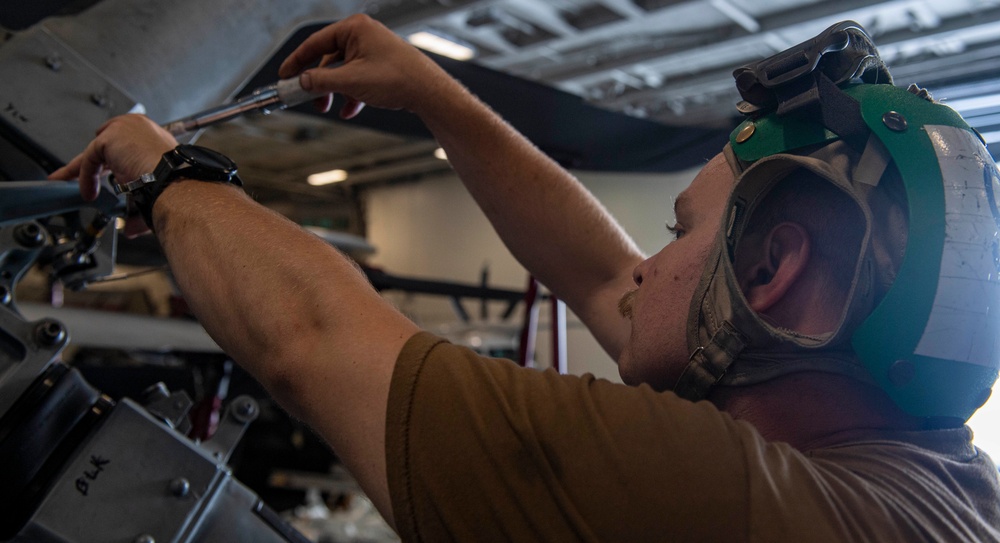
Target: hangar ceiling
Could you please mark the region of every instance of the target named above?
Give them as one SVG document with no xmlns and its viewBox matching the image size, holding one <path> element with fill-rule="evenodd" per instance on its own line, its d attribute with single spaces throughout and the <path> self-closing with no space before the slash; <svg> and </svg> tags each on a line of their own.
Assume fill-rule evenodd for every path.
<svg viewBox="0 0 1000 543">
<path fill-rule="evenodd" d="M 730 76 L 734 68 L 771 55 L 810 38 L 835 22 L 851 18 L 871 32 L 884 58 L 901 81 L 920 81 L 923 86 L 947 80 L 997 75 L 1000 40 L 1000 3 L 992 0 L 919 1 L 801 0 L 561 0 L 557 1 L 505 0 L 501 1 L 446 2 L 385 1 L 368 3 L 366 9 L 405 36 L 424 29 L 469 43 L 477 53 L 473 62 L 516 76 L 538 81 L 580 96 L 604 108 L 673 125 L 699 125 L 707 123 L 723 128 L 728 126 L 737 96 Z"/>
<path fill-rule="evenodd" d="M 889 1 L 741 0 L 379 0 L 365 2 L 361 9 L 404 36 L 426 31 L 470 47 L 475 53 L 469 63 L 555 89 L 590 106 L 682 131 L 708 128 L 723 135 L 734 125 L 737 96 L 731 75 L 734 68 L 765 57 L 812 37 L 839 20 L 852 19 L 868 28 L 899 84 L 917 82 L 961 110 L 992 143 L 1000 138 L 1000 0 L 895 0 Z M 346 127 L 294 114 L 241 121 L 206 135 L 203 142 L 230 150 L 236 159 L 253 165 L 254 176 L 278 190 L 313 201 L 317 192 L 329 197 L 349 189 L 308 187 L 304 177 L 313 170 L 340 168 L 359 173 L 354 181 L 379 182 L 416 178 L 448 168 L 430 157 L 435 144 L 409 135 L 389 135 L 380 131 L 347 132 Z M 547 106 L 522 100 L 517 106 L 529 109 Z"/>
</svg>

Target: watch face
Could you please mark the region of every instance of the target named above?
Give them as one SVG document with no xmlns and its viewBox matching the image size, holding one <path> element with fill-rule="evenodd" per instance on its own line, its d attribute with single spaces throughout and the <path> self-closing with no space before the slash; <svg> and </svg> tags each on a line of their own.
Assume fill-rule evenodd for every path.
<svg viewBox="0 0 1000 543">
<path fill-rule="evenodd" d="M 190 163 L 196 164 L 204 168 L 227 171 L 227 173 L 236 170 L 236 164 L 230 159 L 222 154 L 207 148 L 193 145 L 182 145 L 177 147 L 177 152 L 185 158 Z"/>
</svg>

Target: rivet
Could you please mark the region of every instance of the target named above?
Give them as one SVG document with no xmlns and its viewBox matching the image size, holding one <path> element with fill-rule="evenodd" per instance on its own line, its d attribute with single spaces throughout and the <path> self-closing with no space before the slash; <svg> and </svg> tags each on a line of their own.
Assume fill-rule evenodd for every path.
<svg viewBox="0 0 1000 543">
<path fill-rule="evenodd" d="M 104 94 L 98 93 L 93 93 L 91 96 L 91 100 L 93 104 L 97 105 L 99 107 L 103 108 L 107 106 L 108 99 Z"/>
<path fill-rule="evenodd" d="M 735 139 L 736 143 L 742 143 L 748 140 L 755 132 L 755 124 L 751 122 L 748 123 L 740 130 Z"/>
<path fill-rule="evenodd" d="M 906 386 L 915 376 L 915 367 L 912 362 L 905 360 L 898 360 L 890 366 L 888 373 L 888 378 L 891 383 L 896 386 Z"/>
<path fill-rule="evenodd" d="M 241 422 L 249 422 L 253 420 L 257 417 L 258 411 L 256 402 L 247 397 L 241 397 L 236 400 L 237 403 L 234 406 L 233 413 L 236 419 Z"/>
<path fill-rule="evenodd" d="M 908 124 L 906 118 L 901 114 L 895 111 L 889 111 L 882 116 L 882 120 L 886 127 L 893 131 L 902 132 L 908 128 Z"/>
<path fill-rule="evenodd" d="M 53 71 L 60 71 L 62 64 L 62 60 L 60 56 L 55 53 L 51 53 L 45 57 L 45 64 Z"/>
<path fill-rule="evenodd" d="M 184 478 L 176 478 L 171 481 L 169 485 L 169 491 L 175 496 L 179 498 L 187 497 L 190 491 L 190 482 Z"/>
</svg>

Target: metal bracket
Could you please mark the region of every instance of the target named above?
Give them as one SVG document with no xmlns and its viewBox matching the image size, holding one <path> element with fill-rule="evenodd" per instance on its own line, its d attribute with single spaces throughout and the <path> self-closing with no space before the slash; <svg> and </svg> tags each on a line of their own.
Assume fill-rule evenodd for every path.
<svg viewBox="0 0 1000 543">
<path fill-rule="evenodd" d="M 740 111 L 747 114 L 779 107 L 791 110 L 802 105 L 797 103 L 790 105 L 786 103 L 816 88 L 811 73 L 821 73 L 836 85 L 858 78 L 868 83 L 892 83 L 892 79 L 873 42 L 861 26 L 853 21 L 844 21 L 828 28 L 821 34 L 794 47 L 765 59 L 737 69 L 733 73 L 739 91 L 744 101 L 737 106 Z"/>
<path fill-rule="evenodd" d="M 142 403 L 147 412 L 164 422 L 185 436 L 191 430 L 191 423 L 187 416 L 193 404 L 191 399 L 184 390 L 170 393 L 163 382 L 158 382 L 144 391 Z"/>
<path fill-rule="evenodd" d="M 222 418 L 214 435 L 202 444 L 203 448 L 213 455 L 219 463 L 226 463 L 228 459 L 245 432 L 250 423 L 258 417 L 260 410 L 258 403 L 251 397 L 246 394 L 238 397 L 229 404 Z"/>
</svg>

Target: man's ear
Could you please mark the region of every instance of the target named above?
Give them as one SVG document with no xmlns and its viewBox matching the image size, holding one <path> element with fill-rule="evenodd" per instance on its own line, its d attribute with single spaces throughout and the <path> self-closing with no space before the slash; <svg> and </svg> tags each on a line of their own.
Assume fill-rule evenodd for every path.
<svg viewBox="0 0 1000 543">
<path fill-rule="evenodd" d="M 785 222 L 775 226 L 765 235 L 762 243 L 759 247 L 758 258 L 741 267 L 740 285 L 751 309 L 758 313 L 765 313 L 777 303 L 787 296 L 806 270 L 810 260 L 811 241 L 808 232 L 799 223 Z"/>
</svg>

